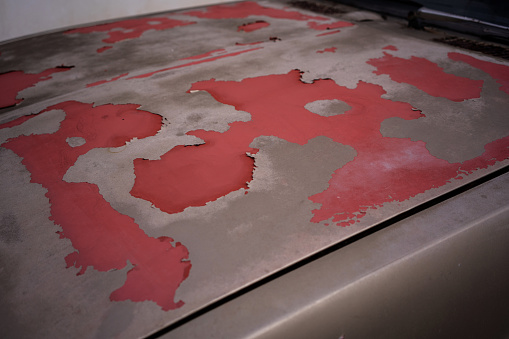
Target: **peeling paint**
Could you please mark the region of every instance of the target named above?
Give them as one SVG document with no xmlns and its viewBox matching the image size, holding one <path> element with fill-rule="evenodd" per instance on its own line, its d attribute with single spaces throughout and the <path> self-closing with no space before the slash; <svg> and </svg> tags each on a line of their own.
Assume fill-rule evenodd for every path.
<svg viewBox="0 0 509 339">
<path fill-rule="evenodd" d="M 259 48 L 254 48 L 230 53 L 213 57 L 206 59 L 192 62 L 176 66 L 170 67 L 155 71 L 135 76 L 128 78 L 129 79 L 135 79 L 146 78 L 158 73 L 165 72 L 170 70 L 177 69 L 185 67 L 192 66 L 203 63 L 209 62 L 228 57 L 236 56 L 242 54 L 250 52 L 260 49 L 264 47 L 257 47 Z"/>
<path fill-rule="evenodd" d="M 112 46 L 105 46 L 103 47 L 102 47 L 98 49 L 97 48 L 97 53 L 101 53 L 114 47 Z"/>
<path fill-rule="evenodd" d="M 165 68 L 147 73 L 139 75 L 134 76 L 127 78 L 128 80 L 132 79 L 136 79 L 147 78 L 159 73 L 165 72 L 171 70 L 187 67 L 209 62 L 215 61 L 219 59 L 236 56 L 245 53 L 261 49 L 264 47 L 254 48 L 233 52 L 226 54 L 226 49 L 219 49 L 211 51 L 201 54 L 180 59 L 181 60 L 198 60 L 191 62 L 187 63 Z M 92 87 L 116 81 L 126 77 L 130 73 L 125 73 L 118 76 L 112 78 L 108 80 L 102 80 L 92 83 L 86 85 L 86 87 Z M 246 45 L 253 45 L 258 44 L 263 42 L 257 42 L 249 44 L 243 44 Z"/>
<path fill-rule="evenodd" d="M 274 136 L 302 145 L 316 136 L 326 136 L 339 143 L 351 146 L 359 153 L 353 161 L 335 171 L 327 190 L 308 198 L 323 206 L 313 211 L 312 223 L 331 220 L 341 226 L 352 225 L 361 219 L 368 209 L 376 208 L 390 201 L 402 201 L 433 188 L 439 187 L 476 169 L 486 167 L 507 158 L 509 138 L 501 139 L 486 146 L 486 152 L 481 156 L 463 163 L 452 164 L 431 155 L 422 141 L 415 142 L 408 139 L 383 137 L 380 132 L 381 122 L 390 117 L 397 117 L 409 120 L 424 117 L 420 112 L 407 103 L 390 101 L 381 97 L 386 92 L 379 86 L 360 81 L 354 90 L 339 86 L 334 81 L 322 79 L 307 83 L 301 82 L 301 71 L 295 70 L 287 74 L 265 76 L 245 79 L 239 82 L 209 80 L 195 83 L 190 90 L 205 90 L 220 102 L 250 113 L 252 117 L 251 121 L 230 123 L 230 129 L 223 133 L 199 130 L 187 133 L 203 139 L 205 144 L 195 147 L 176 147 L 159 160 L 145 161 L 140 159 L 135 161 L 136 182 L 131 193 L 135 196 L 150 201 L 160 209 L 169 213 L 177 213 L 190 206 L 200 206 L 234 190 L 245 188 L 244 183 L 249 180 L 253 167 L 246 162 L 245 154 L 258 151 L 248 146 L 255 138 L 263 135 Z M 342 114 L 330 116 L 320 116 L 307 110 L 306 104 L 320 100 L 340 100 L 352 108 Z M 224 177 L 237 178 L 230 181 L 230 187 Z"/>
<path fill-rule="evenodd" d="M 196 22 L 176 20 L 165 17 L 152 17 L 148 18 L 141 18 L 119 21 L 111 23 L 73 29 L 66 31 L 65 34 L 73 34 L 77 33 L 82 34 L 87 34 L 97 32 L 105 32 L 109 36 L 101 41 L 112 44 L 129 39 L 139 38 L 144 32 L 151 30 L 164 30 L 186 25 L 195 24 Z M 105 46 L 98 49 L 96 53 L 101 53 L 113 46 Z"/>
<path fill-rule="evenodd" d="M 251 16 L 263 16 L 280 19 L 287 19 L 304 21 L 307 20 L 329 20 L 329 18 L 318 16 L 313 16 L 305 15 L 296 11 L 290 10 L 285 10 L 267 7 L 265 7 L 255 2 L 248 1 L 246 2 L 241 2 L 229 5 L 222 5 L 210 6 L 203 10 L 181 12 L 180 14 L 202 18 L 213 19 L 244 18 Z"/>
<path fill-rule="evenodd" d="M 187 133 L 203 139 L 206 144 L 191 148 L 178 147 L 167 153 L 162 159 L 149 162 L 140 160 L 135 162 L 136 181 L 132 191 L 134 196 L 150 201 L 159 208 L 170 213 L 176 213 L 189 206 L 199 206 L 233 190 L 230 186 L 225 192 L 226 182 L 216 186 L 204 185 L 195 188 L 196 183 L 202 181 L 199 176 L 210 177 L 209 181 L 221 176 L 228 166 L 238 163 L 238 171 L 244 171 L 243 175 L 238 174 L 237 186 L 233 188 L 238 190 L 252 173 L 252 166 L 241 166 L 238 159 L 242 159 L 246 153 L 254 153 L 258 151 L 248 146 L 257 137 L 264 135 L 272 135 L 302 145 L 316 136 L 324 135 L 333 138 L 336 142 L 353 144 L 363 142 L 360 135 L 356 136 L 354 141 L 341 137 L 339 131 L 352 138 L 357 132 L 342 120 L 346 117 L 351 118 L 351 110 L 344 114 L 330 117 L 320 116 L 309 111 L 304 107 L 307 103 L 322 100 L 341 99 L 354 108 L 359 109 L 360 99 L 349 90 L 337 85 L 331 80 L 319 80 L 309 84 L 302 82 L 300 71 L 296 70 L 286 74 L 244 79 L 240 82 L 204 81 L 193 84 L 191 90 L 204 90 L 210 93 L 217 101 L 234 106 L 237 110 L 248 111 L 252 116 L 251 121 L 230 123 L 230 130 L 223 133 L 199 130 Z M 405 108 L 412 117 L 420 117 L 419 113 L 411 110 L 411 105 L 400 103 L 390 105 Z M 379 130 L 380 119 L 372 119 L 370 125 L 374 133 L 380 134 Z M 364 84 L 365 88 L 378 87 L 374 85 Z M 386 101 L 378 98 L 377 106 Z M 363 120 L 368 117 L 362 114 L 357 118 Z M 341 95 L 343 90 L 347 94 L 348 100 Z M 394 116 L 395 112 L 391 111 L 386 117 Z M 193 192 L 192 197 L 187 196 L 188 192 Z M 192 154 L 200 150 L 199 156 Z M 164 180 L 164 185 L 158 180 Z"/>
<path fill-rule="evenodd" d="M 183 60 L 196 60 L 201 59 L 212 56 L 219 55 L 226 53 L 226 50 L 224 49 L 218 49 L 211 51 L 201 54 L 180 59 Z"/>
<path fill-rule="evenodd" d="M 22 71 L 13 71 L 0 74 L 0 91 L 3 93 L 0 97 L 0 109 L 17 105 L 18 104 L 23 101 L 23 98 L 17 99 L 17 96 L 19 92 L 27 88 L 34 86 L 39 82 L 52 79 L 51 75 L 55 73 L 67 71 L 73 67 L 62 66 L 45 70 L 43 72 L 36 74 L 26 73 Z"/>
<path fill-rule="evenodd" d="M 481 94 L 481 89 L 483 84 L 483 80 L 474 80 L 447 73 L 435 63 L 423 58 L 413 56 L 409 59 L 398 58 L 384 52 L 384 56 L 376 59 L 370 59 L 367 63 L 377 68 L 374 73 L 378 75 L 385 74 L 389 75 L 392 80 L 397 82 L 410 84 L 431 95 L 437 97 L 443 97 L 453 101 L 460 102 L 468 99 L 479 98 Z"/>
<path fill-rule="evenodd" d="M 270 26 L 270 24 L 269 23 L 265 21 L 260 20 L 255 22 L 244 24 L 238 27 L 237 31 L 239 32 L 242 31 L 246 32 L 250 32 L 264 28 Z"/>
<path fill-rule="evenodd" d="M 461 53 L 453 52 L 449 52 L 448 57 L 452 60 L 461 61 L 466 63 L 487 73 L 501 85 L 500 90 L 505 92 L 505 93 L 509 94 L 509 66 L 499 64 L 487 61 L 480 60 L 470 56 Z"/>
<path fill-rule="evenodd" d="M 431 189 L 440 187 L 453 180 L 462 179 L 462 176 L 481 168 L 485 168 L 505 159 L 509 156 L 509 136 L 486 145 L 484 155 L 462 163 L 450 163 L 432 156 L 426 148 L 424 141 L 413 142 L 407 139 L 381 138 L 378 143 L 374 142 L 368 144 L 370 149 L 353 146 L 359 153 L 355 160 L 336 171 L 331 179 L 329 188 L 323 192 L 310 197 L 313 202 L 319 203 L 323 206 L 314 212 L 313 222 L 318 222 L 330 219 L 342 226 L 349 226 L 360 220 L 369 209 L 375 209 L 390 201 L 403 201 Z"/>
<path fill-rule="evenodd" d="M 86 87 L 92 87 L 106 83 L 112 82 L 124 77 L 128 75 L 128 73 L 124 73 L 109 80 L 103 80 L 99 81 L 89 84 L 86 85 Z"/>
<path fill-rule="evenodd" d="M 79 268 L 78 274 L 84 274 L 88 267 L 104 272 L 125 268 L 129 262 L 134 266 L 127 274 L 125 284 L 111 293 L 110 299 L 116 301 L 128 300 L 137 301 L 152 300 L 165 310 L 173 309 L 181 306 L 183 302 L 174 302 L 175 291 L 183 280 L 188 276 L 191 265 L 187 260 L 188 254 L 187 249 L 179 243 L 172 244 L 173 240 L 167 237 L 153 238 L 147 236 L 131 218 L 116 211 L 105 201 L 96 185 L 84 182 L 78 183 L 63 182 L 63 176 L 79 157 L 94 148 L 103 147 L 119 147 L 135 137 L 139 139 L 155 135 L 161 126 L 162 118 L 149 112 L 138 110 L 139 105 L 106 105 L 94 107 L 90 104 L 68 101 L 47 108 L 39 114 L 58 109 L 64 110 L 67 116 L 56 133 L 22 136 L 7 140 L 2 146 L 13 151 L 23 158 L 22 162 L 31 173 L 31 182 L 40 184 L 48 190 L 46 195 L 51 205 L 51 220 L 62 228 L 59 237 L 70 239 L 75 250 L 65 258 L 67 266 Z M 79 140 L 79 145 L 68 144 L 70 140 Z"/>
<path fill-rule="evenodd" d="M 315 30 L 330 30 L 340 28 L 349 27 L 354 26 L 354 24 L 344 21 L 338 21 L 330 23 L 320 24 L 316 22 L 312 21 L 308 23 L 308 27 Z"/>
<path fill-rule="evenodd" d="M 336 31 L 331 31 L 323 33 L 317 34 L 316 37 L 318 37 L 334 34 L 342 32 L 339 30 L 334 30 Z"/>
<path fill-rule="evenodd" d="M 398 48 L 392 45 L 388 45 L 382 48 L 383 50 L 387 50 L 398 51 Z"/>
<path fill-rule="evenodd" d="M 315 53 L 327 53 L 325 52 L 336 53 L 334 52 L 338 49 L 335 47 L 329 47 L 331 48 L 326 48 L 322 50 L 319 50 Z"/>
<path fill-rule="evenodd" d="M 151 201 L 155 206 L 168 213 L 178 213 L 191 206 L 204 206 L 207 202 L 215 200 L 229 193 L 243 188 L 247 190 L 254 168 L 254 159 L 246 153 L 254 154 L 257 150 L 246 146 L 246 142 L 241 142 L 237 133 L 223 133 L 199 130 L 187 134 L 196 136 L 204 140 L 204 144 L 190 146 L 177 146 L 157 160 L 136 159 L 134 163 L 136 179 L 131 194 L 136 197 Z"/>
<path fill-rule="evenodd" d="M 508 79 L 506 62 L 441 46 L 435 51 L 425 32 L 407 31 L 392 21 L 351 24 L 344 13 L 330 17 L 291 8 L 278 1 L 252 1 L 154 15 L 189 24 L 161 30 L 163 22 L 148 16 L 131 27 L 122 23 L 93 26 L 88 32 L 56 33 L 6 43 L 2 50 L 3 71 L 17 70 L 35 74 L 64 62 L 78 67 L 10 97 L 27 100 L 4 113 L 0 133 L 4 212 L 0 216 L 4 226 L 1 244 L 17 262 L 5 277 L 14 287 L 5 297 L 10 313 L 20 315 L 20 325 L 7 333 L 21 333 L 26 322 L 51 337 L 118 336 L 145 337 L 164 324 L 173 325 L 203 306 L 309 255 L 414 207 L 496 171 L 509 162 L 505 108 Z M 437 95 L 480 99 L 457 102 L 427 94 L 426 84 L 436 78 Z M 457 88 L 453 96 L 442 89 L 450 85 Z"/>
</svg>

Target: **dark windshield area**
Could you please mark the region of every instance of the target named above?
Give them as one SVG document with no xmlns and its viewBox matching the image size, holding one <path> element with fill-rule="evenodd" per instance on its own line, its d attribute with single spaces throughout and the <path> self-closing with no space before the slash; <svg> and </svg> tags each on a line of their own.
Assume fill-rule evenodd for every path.
<svg viewBox="0 0 509 339">
<path fill-rule="evenodd" d="M 438 0 L 424 0 L 416 1 L 394 0 L 341 0 L 339 2 L 389 15 L 400 17 L 409 18 L 411 26 L 420 28 L 426 25 L 441 27 L 454 30 L 459 32 L 472 34 L 492 39 L 496 39 L 505 43 L 509 42 L 509 2 L 502 0 L 452 0 L 448 1 Z"/>
<path fill-rule="evenodd" d="M 509 26 L 509 4 L 507 1 L 499 0 L 451 0 L 447 1 L 429 0 L 421 0 L 420 3 L 425 7 L 453 14 L 472 18 L 504 26 Z"/>
</svg>

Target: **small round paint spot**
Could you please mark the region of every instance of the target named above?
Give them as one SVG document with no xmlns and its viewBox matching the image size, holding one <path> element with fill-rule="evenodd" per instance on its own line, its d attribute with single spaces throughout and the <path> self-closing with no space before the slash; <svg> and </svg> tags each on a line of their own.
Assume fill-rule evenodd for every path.
<svg viewBox="0 0 509 339">
<path fill-rule="evenodd" d="M 75 147 L 83 146 L 86 142 L 86 141 L 84 138 L 80 137 L 68 137 L 66 140 L 66 141 L 69 146 L 74 148 Z"/>
</svg>

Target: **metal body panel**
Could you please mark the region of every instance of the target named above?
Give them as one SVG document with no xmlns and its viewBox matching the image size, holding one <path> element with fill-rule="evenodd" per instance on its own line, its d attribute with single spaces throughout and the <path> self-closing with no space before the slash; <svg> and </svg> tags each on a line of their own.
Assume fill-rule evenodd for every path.
<svg viewBox="0 0 509 339">
<path fill-rule="evenodd" d="M 185 320 L 189 316 L 288 267 L 492 173 L 508 166 L 509 120 L 507 116 L 509 67 L 505 61 L 434 43 L 427 33 L 403 28 L 398 21 L 347 22 L 342 17 L 357 17 L 344 6 L 333 17 L 290 7 L 284 1 L 241 2 L 130 19 L 39 36 L 0 45 L 0 86 L 3 92 L 0 104 L 1 228 L 1 322 L 10 337 L 141 337 Z M 391 246 L 407 248 L 402 239 Z"/>
<path fill-rule="evenodd" d="M 381 230 L 282 276 L 203 315 L 166 334 L 162 338 L 311 338 L 450 338 L 454 337 L 469 338 L 485 337 L 494 338 L 506 338 L 509 333 L 507 322 L 509 315 L 509 274 L 505 268 L 509 255 L 506 244 L 509 240 L 509 174 L 470 190 Z"/>
</svg>

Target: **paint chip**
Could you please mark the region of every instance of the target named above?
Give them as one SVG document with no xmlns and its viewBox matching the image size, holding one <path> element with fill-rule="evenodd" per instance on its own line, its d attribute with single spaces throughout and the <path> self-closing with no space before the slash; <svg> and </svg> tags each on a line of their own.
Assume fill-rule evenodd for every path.
<svg viewBox="0 0 509 339">
<path fill-rule="evenodd" d="M 80 137 L 68 137 L 66 140 L 66 141 L 69 146 L 74 148 L 75 147 L 83 146 L 86 142 L 86 141 L 84 138 Z"/>
<path fill-rule="evenodd" d="M 328 117 L 343 114 L 353 108 L 345 102 L 337 99 L 331 100 L 319 100 L 308 103 L 304 107 L 309 111 L 324 117 Z"/>
</svg>

